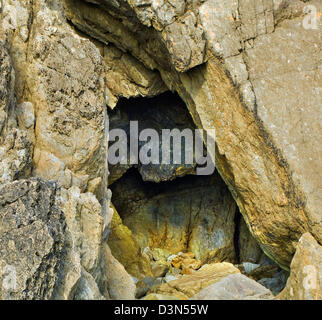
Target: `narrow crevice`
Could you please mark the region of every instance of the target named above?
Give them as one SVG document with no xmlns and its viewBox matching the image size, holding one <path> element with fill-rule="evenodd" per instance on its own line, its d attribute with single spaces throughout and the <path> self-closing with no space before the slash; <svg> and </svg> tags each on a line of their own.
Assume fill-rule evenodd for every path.
<svg viewBox="0 0 322 320">
<path fill-rule="evenodd" d="M 238 206 L 236 206 L 236 210 L 234 220 L 235 227 L 234 238 L 234 244 L 236 259 L 237 264 L 241 263 L 240 258 L 240 241 L 239 243 L 240 235 L 240 228 L 241 218 L 241 214 L 239 210 Z"/>
</svg>

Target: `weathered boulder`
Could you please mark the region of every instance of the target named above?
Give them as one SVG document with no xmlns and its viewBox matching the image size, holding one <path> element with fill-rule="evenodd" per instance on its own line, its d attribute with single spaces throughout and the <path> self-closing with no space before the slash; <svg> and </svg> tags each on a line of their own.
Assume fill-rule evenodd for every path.
<svg viewBox="0 0 322 320">
<path fill-rule="evenodd" d="M 168 271 L 169 271 L 170 267 L 168 263 L 160 262 L 152 262 L 151 265 L 151 269 L 153 276 L 157 278 L 160 277 L 164 277 Z"/>
<path fill-rule="evenodd" d="M 257 281 L 259 283 L 270 290 L 275 296 L 277 295 L 285 288 L 287 280 L 288 273 L 284 270 L 281 270 L 273 275 L 272 277 L 268 278 L 261 278 L 261 279 Z"/>
<path fill-rule="evenodd" d="M 299 240 L 296 251 L 291 264 L 291 272 L 285 288 L 276 298 L 290 300 L 322 300 L 322 248 L 313 237 L 309 233 L 305 233 Z"/>
<path fill-rule="evenodd" d="M 200 270 L 196 271 L 190 275 L 184 275 L 178 279 L 169 282 L 153 288 L 149 291 L 151 293 L 163 294 L 175 297 L 181 300 L 187 299 L 193 296 L 204 288 L 208 287 L 212 284 L 217 282 L 231 274 L 236 274 L 241 272 L 230 263 L 222 262 L 224 263 L 216 263 L 203 266 Z"/>
<path fill-rule="evenodd" d="M 113 193 L 113 202 L 121 217 L 124 225 L 128 227 L 139 245 L 142 249 L 146 247 L 166 249 L 175 254 L 186 251 L 193 252 L 197 259 L 207 262 L 235 261 L 234 234 L 234 218 L 236 206 L 227 188 L 217 173 L 211 176 L 187 176 L 174 181 L 156 184 L 144 182 L 137 171 L 131 170 L 120 179 L 110 186 Z M 126 250 L 131 249 L 127 246 Z M 123 254 L 119 251 L 119 255 Z"/>
<path fill-rule="evenodd" d="M 182 274 L 191 274 L 194 270 L 198 270 L 201 266 L 201 261 L 196 259 L 188 258 L 189 259 L 184 259 L 182 262 Z"/>
<path fill-rule="evenodd" d="M 137 282 L 136 287 L 137 287 L 136 292 L 136 298 L 141 298 L 147 294 L 147 293 L 152 287 L 160 285 L 162 282 L 161 278 L 147 277 Z"/>
<path fill-rule="evenodd" d="M 260 284 L 253 280 L 248 278 L 244 275 L 240 274 L 233 274 L 223 278 L 219 281 L 205 288 L 189 299 L 194 300 L 269 300 L 274 298 L 271 292 L 266 288 Z"/>
</svg>

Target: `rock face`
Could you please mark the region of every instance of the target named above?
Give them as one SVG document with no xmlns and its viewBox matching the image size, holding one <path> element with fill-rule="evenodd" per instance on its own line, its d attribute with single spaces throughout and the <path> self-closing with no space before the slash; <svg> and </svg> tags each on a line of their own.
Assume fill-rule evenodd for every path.
<svg viewBox="0 0 322 320">
<path fill-rule="evenodd" d="M 234 236 L 234 226 L 235 204 L 229 192 L 217 173 L 212 176 L 187 176 L 174 181 L 159 184 L 143 182 L 137 171 L 130 171 L 111 186 L 114 196 L 114 203 L 123 221 L 124 225 L 128 227 L 142 250 L 146 247 L 166 249 L 175 254 L 186 251 L 190 251 L 194 253 L 197 259 L 207 262 L 234 261 L 235 257 Z"/>
<path fill-rule="evenodd" d="M 67 194 L 62 193 L 62 206 L 65 213 L 67 224 L 72 233 L 76 246 L 80 251 L 81 264 L 87 272 L 93 272 L 97 266 L 99 262 L 102 239 L 104 221 L 101 215 L 101 206 L 93 194 L 89 193 L 81 193 L 79 188 L 73 187 L 68 190 Z"/>
<path fill-rule="evenodd" d="M 34 120 L 34 112 L 32 104 L 23 104 L 17 107 L 14 93 L 15 79 L 15 73 L 12 66 L 12 62 L 6 49 L 0 40 L 0 128 L 0 159 L 1 163 L 0 170 L 0 183 L 2 184 L 23 177 L 28 177 L 31 171 L 33 130 Z"/>
<path fill-rule="evenodd" d="M 3 225 L 0 234 L 3 238 L 1 252 L 1 280 L 4 284 L 1 288 L 1 298 L 26 299 L 109 299 L 108 287 L 104 287 L 104 296 L 98 286 L 101 265 L 105 274 L 107 267 L 101 260 L 101 242 L 111 214 L 109 207 L 110 195 L 107 191 L 107 121 L 105 103 L 105 69 L 99 49 L 89 40 L 77 35 L 64 18 L 61 1 L 23 1 L 2 1 L 0 12 L 0 195 L 3 199 L 2 214 L 11 217 L 10 226 Z M 14 180 L 27 178 L 31 175 L 39 177 L 44 180 Z M 118 275 L 109 275 L 110 280 Z M 29 243 L 25 250 L 23 243 Z"/>
<path fill-rule="evenodd" d="M 152 71 L 146 68 L 141 62 L 114 46 L 110 44 L 106 46 L 99 44 L 102 48 L 103 56 L 103 61 L 106 71 L 106 86 L 107 102 L 110 107 L 114 108 L 120 98 L 127 98 L 143 96 L 148 97 L 156 96 L 168 90 L 161 78 L 160 74 L 156 71 Z"/>
<path fill-rule="evenodd" d="M 0 228 L 0 246 L 1 278 L 0 295 L 1 299 L 67 299 L 71 297 L 72 290 L 76 285 L 81 276 L 80 258 L 67 225 L 64 214 L 57 202 L 57 184 L 35 180 L 23 180 L 3 185 L 0 190 L 0 216 L 2 222 Z"/>
<path fill-rule="evenodd" d="M 134 299 L 135 293 L 135 284 L 122 265 L 111 255 L 110 250 L 106 244 L 102 245 L 103 221 L 100 204 L 92 193 L 80 193 L 79 188 L 74 187 L 67 191 L 60 188 L 55 182 L 48 182 L 33 178 L 28 180 L 21 180 L 3 185 L 0 189 L 0 217 L 3 222 L 0 228 L 0 299 L 7 299 Z"/>
<path fill-rule="evenodd" d="M 100 269 L 99 280 L 99 286 L 104 294 L 112 299 L 119 300 L 131 300 L 135 299 L 136 286 L 132 277 L 128 274 L 124 268 L 113 256 L 109 247 L 105 244 L 102 249 L 102 256 Z"/>
<path fill-rule="evenodd" d="M 183 1 L 163 2 L 155 2 L 149 1 L 145 3 L 143 7 L 139 1 L 129 2 L 123 0 L 112 2 L 103 0 L 95 1 L 99 6 L 90 5 L 90 1 L 69 0 L 65 2 L 66 6 L 66 15 L 78 28 L 104 43 L 108 44 L 110 42 L 114 43 L 124 51 L 128 50 L 132 52 L 134 50 L 138 59 L 153 68 L 158 60 L 165 68 L 174 65 L 177 71 L 185 71 L 198 65 L 205 61 L 205 52 L 206 42 L 203 35 L 203 30 L 198 22 L 196 13 L 188 10 L 192 3 L 187 4 Z M 128 18 L 125 24 L 120 23 L 118 17 L 124 17 Z M 134 37 L 134 31 L 140 31 L 145 31 L 140 33 L 140 37 Z M 141 41 L 145 43 L 145 49 L 141 49 Z M 127 35 L 127 39 L 123 38 Z"/>
<path fill-rule="evenodd" d="M 225 3 L 221 1 L 187 2 L 181 6 L 163 1 L 159 3 L 148 2 L 143 7 L 132 1 L 97 1 L 95 6 L 80 0 L 66 0 L 66 14 L 73 24 L 84 32 L 106 44 L 111 42 L 117 47 L 129 52 L 148 68 L 159 70 L 163 80 L 169 88 L 178 92 L 187 105 L 197 126 L 205 129 L 216 128 L 216 165 L 224 180 L 231 190 L 248 226 L 264 251 L 287 270 L 295 250 L 295 244 L 305 231 L 309 231 L 321 244 L 320 185 L 316 174 L 320 169 L 321 145 L 302 141 L 320 141 L 318 115 L 319 97 L 319 47 L 321 40 L 317 29 L 306 29 L 303 23 L 306 5 L 314 5 L 318 12 L 321 4 L 317 1 L 269 1 L 264 3 L 255 1 Z M 297 130 L 297 124 L 301 123 L 301 130 Z"/>
<path fill-rule="evenodd" d="M 205 288 L 195 295 L 189 299 L 193 300 L 268 300 L 274 297 L 270 291 L 263 286 L 241 274 L 232 274 L 209 286 Z"/>
<path fill-rule="evenodd" d="M 152 291 L 146 299 L 189 298 L 205 287 L 217 281 L 202 297 L 245 299 L 270 297 L 262 288 L 240 275 L 225 277 L 239 270 L 226 263 L 211 264 L 198 270 L 202 264 L 226 261 L 260 265 L 246 274 L 278 293 L 284 285 L 285 275 L 277 266 L 263 263 L 262 251 L 286 271 L 292 270 L 287 285 L 279 297 L 283 299 L 321 299 L 321 260 L 322 228 L 320 179 L 322 151 L 320 113 L 321 97 L 321 0 L 260 0 L 237 1 L 205 0 L 0 0 L 0 299 L 134 299 L 137 291 L 133 277 L 166 276 L 160 281 L 168 281 Z M 215 129 L 216 153 L 212 154 L 217 170 L 211 177 L 194 176 L 194 163 L 188 166 L 125 165 L 108 169 L 108 152 L 109 118 L 112 126 L 127 127 L 128 120 L 137 119 L 144 128 L 151 127 L 159 131 L 165 127 Z M 111 205 L 112 195 L 108 187 L 110 182 L 119 216 Z M 160 101 L 160 95 L 167 98 L 152 108 L 148 101 Z M 138 108 L 137 101 L 146 101 L 145 110 Z M 236 203 L 243 218 L 238 225 Z"/>
<path fill-rule="evenodd" d="M 131 275 L 139 279 L 152 274 L 150 263 L 149 259 L 144 255 L 142 255 L 141 249 L 131 231 L 128 227 L 124 225 L 118 213 L 114 208 L 113 218 L 110 225 L 110 234 L 108 238 L 108 244 L 114 256 L 125 268 Z"/>
<path fill-rule="evenodd" d="M 298 243 L 296 251 L 291 264 L 291 273 L 285 288 L 278 297 L 279 299 L 296 300 L 322 300 L 322 248 L 309 233 L 305 233 Z"/>
<path fill-rule="evenodd" d="M 36 145 L 34 159 L 35 165 L 34 174 L 45 179 L 51 179 L 57 176 L 61 178 L 59 181 L 66 189 L 73 185 L 80 187 L 81 191 L 86 191 L 88 181 L 99 176 L 103 176 L 104 164 L 105 123 L 104 72 L 102 61 L 99 51 L 92 43 L 77 36 L 65 25 L 63 28 L 49 16 L 53 13 L 39 10 L 34 20 L 34 31 L 30 44 L 33 48 L 29 79 L 33 81 L 30 89 L 36 90 L 30 93 L 32 101 L 34 101 L 38 119 L 35 129 L 36 133 Z"/>
<path fill-rule="evenodd" d="M 87 191 L 87 186 L 92 180 L 106 175 L 106 132 L 105 85 L 103 60 L 99 50 L 92 42 L 77 35 L 64 19 L 59 0 L 56 4 L 50 0 L 45 6 L 41 1 L 26 1 L 22 7 L 18 2 L 4 1 L 1 16 L 2 29 L 0 37 L 4 43 L 9 43 L 11 57 L 19 80 L 16 85 L 16 93 L 18 100 L 18 104 L 32 103 L 33 111 L 38 117 L 33 126 L 35 137 L 33 160 L 33 174 L 47 180 L 56 180 L 66 188 L 73 186 L 79 187 L 83 192 Z M 103 179 L 97 192 L 97 196 L 101 198 L 105 189 Z M 29 163 L 24 159 L 25 165 Z"/>
</svg>

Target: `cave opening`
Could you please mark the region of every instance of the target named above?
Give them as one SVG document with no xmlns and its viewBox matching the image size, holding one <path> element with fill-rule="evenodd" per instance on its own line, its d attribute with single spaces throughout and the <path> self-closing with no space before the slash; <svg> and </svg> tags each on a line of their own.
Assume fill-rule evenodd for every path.
<svg viewBox="0 0 322 320">
<path fill-rule="evenodd" d="M 196 174 L 196 163 L 188 164 L 176 164 L 172 162 L 168 164 L 134 164 L 128 163 L 109 165 L 109 187 L 112 192 L 112 206 L 114 211 L 108 243 L 115 258 L 120 261 L 131 276 L 141 283 L 143 279 L 152 278 L 162 282 L 176 279 L 185 274 L 191 274 L 205 265 L 220 262 L 229 262 L 239 267 L 242 272 L 246 272 L 244 262 L 254 266 L 265 265 L 272 265 L 270 272 L 277 272 L 276 265 L 270 262 L 252 236 L 227 186 L 217 171 L 210 175 L 201 176 Z M 129 135 L 129 121 L 138 121 L 140 129 L 151 128 L 159 132 L 163 129 L 194 129 L 196 128 L 185 104 L 176 93 L 167 92 L 156 97 L 121 99 L 115 109 L 109 112 L 110 129 L 121 128 Z M 143 296 L 142 291 L 138 296 Z"/>
</svg>

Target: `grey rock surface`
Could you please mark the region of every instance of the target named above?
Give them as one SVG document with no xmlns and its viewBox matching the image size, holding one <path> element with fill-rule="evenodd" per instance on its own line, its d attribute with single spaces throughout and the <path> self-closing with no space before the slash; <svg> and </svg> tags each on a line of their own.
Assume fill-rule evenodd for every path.
<svg viewBox="0 0 322 320">
<path fill-rule="evenodd" d="M 56 199 L 58 190 L 56 182 L 46 182 L 36 179 L 22 180 L 0 186 L 0 218 L 1 222 L 0 229 L 0 263 L 1 269 L 0 295 L 1 299 L 68 299 L 73 287 L 81 276 L 81 269 L 78 256 L 74 247 L 72 236 L 67 226 L 64 213 L 59 206 Z"/>
<path fill-rule="evenodd" d="M 271 292 L 260 284 L 253 280 L 248 278 L 241 274 L 234 274 L 226 277 L 221 280 L 220 281 L 205 288 L 191 298 L 191 300 L 269 300 L 274 298 Z"/>
<path fill-rule="evenodd" d="M 318 244 L 316 240 L 309 233 L 305 233 L 300 239 L 297 245 L 297 248 L 291 264 L 291 271 L 284 290 L 278 295 L 278 299 L 295 300 L 322 300 L 322 246 Z"/>
</svg>

